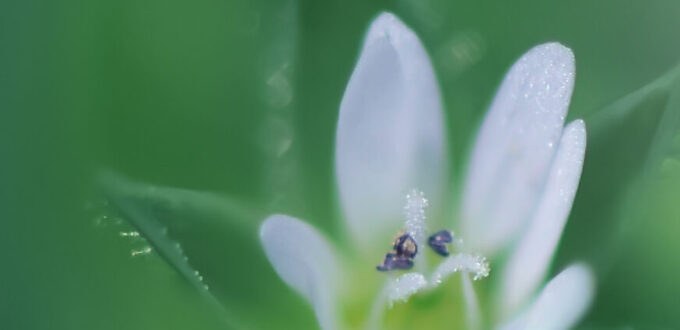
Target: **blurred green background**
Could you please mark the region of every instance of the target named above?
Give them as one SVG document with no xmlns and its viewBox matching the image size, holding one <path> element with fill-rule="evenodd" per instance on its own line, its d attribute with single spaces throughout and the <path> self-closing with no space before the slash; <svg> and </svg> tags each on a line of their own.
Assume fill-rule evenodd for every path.
<svg viewBox="0 0 680 330">
<path fill-rule="evenodd" d="M 480 1 L 411 0 L 389 1 L 279 1 L 213 0 L 23 1 L 5 0 L 0 3 L 0 301 L 0 329 L 219 329 L 225 326 L 206 301 L 170 265 L 153 253 L 132 257 L 130 252 L 145 248 L 144 242 L 119 235 L 132 227 L 113 218 L 94 184 L 96 174 L 106 168 L 139 181 L 225 195 L 261 215 L 273 210 L 291 212 L 315 224 L 328 234 L 339 228 L 332 163 L 334 131 L 339 103 L 370 20 L 382 10 L 393 11 L 418 33 L 432 58 L 444 98 L 455 185 L 459 183 L 474 133 L 499 82 L 512 62 L 530 47 L 548 41 L 558 41 L 572 48 L 577 58 L 577 78 L 569 118 L 585 118 L 589 129 L 589 147 L 581 187 L 555 263 L 555 271 L 574 260 L 591 261 L 599 276 L 596 302 L 581 326 L 590 329 L 649 329 L 680 328 L 680 257 L 680 204 L 680 142 L 677 123 L 680 93 L 673 68 L 680 59 L 680 1 Z M 214 264 L 206 284 L 222 286 L 220 298 L 238 321 L 264 328 L 315 327 L 314 313 L 273 274 L 257 244 L 255 215 L 227 238 L 234 250 L 210 252 L 210 246 L 197 247 L 193 265 Z"/>
</svg>

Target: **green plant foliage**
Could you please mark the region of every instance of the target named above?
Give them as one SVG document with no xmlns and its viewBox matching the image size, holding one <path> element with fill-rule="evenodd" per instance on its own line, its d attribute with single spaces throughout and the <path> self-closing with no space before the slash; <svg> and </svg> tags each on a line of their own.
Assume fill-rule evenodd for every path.
<svg viewBox="0 0 680 330">
<path fill-rule="evenodd" d="M 114 174 L 106 173 L 100 176 L 100 184 L 113 209 L 118 211 L 123 219 L 130 222 L 151 245 L 154 251 L 173 268 L 212 305 L 228 326 L 235 328 L 281 328 L 310 326 L 310 309 L 282 283 L 273 271 L 263 255 L 257 235 L 259 222 L 265 215 L 243 202 L 228 197 L 182 189 L 162 187 L 134 182 Z M 260 317 L 263 310 L 272 311 L 267 318 Z"/>
<path fill-rule="evenodd" d="M 316 329 L 313 310 L 278 278 L 264 257 L 258 239 L 258 225 L 269 212 L 287 212 L 304 219 L 339 242 L 342 225 L 336 202 L 333 166 L 334 133 L 339 104 L 370 19 L 385 9 L 395 13 L 418 34 L 432 59 L 444 101 L 451 159 L 452 187 L 460 186 L 474 134 L 505 71 L 528 48 L 547 41 L 559 41 L 575 51 L 577 74 L 569 119 L 585 118 L 589 142 L 581 185 L 555 263 L 554 271 L 579 258 L 596 265 L 600 293 L 584 325 L 594 328 L 680 328 L 677 299 L 680 291 L 677 255 L 680 145 L 678 134 L 678 69 L 667 70 L 680 61 L 678 3 L 670 1 L 602 0 L 549 1 L 349 0 L 196 0 L 0 0 L 0 260 L 0 329 L 100 329 L 104 330 L 203 329 Z M 121 235 L 139 231 L 144 240 Z M 103 167 L 124 175 L 100 174 Z"/>
<path fill-rule="evenodd" d="M 650 236 L 649 232 L 659 228 L 665 228 L 678 234 L 676 210 L 677 203 L 671 201 L 680 191 L 669 189 L 677 176 L 676 160 L 677 155 L 678 131 L 680 127 L 680 68 L 675 68 L 660 78 L 598 111 L 587 119 L 589 137 L 585 166 L 579 190 L 563 241 L 558 263 L 564 263 L 574 259 L 585 259 L 595 266 L 598 273 L 599 292 L 591 319 L 592 323 L 623 324 L 634 323 L 641 315 L 607 315 L 607 312 L 640 306 L 654 306 L 655 314 L 669 313 L 674 307 L 655 301 L 665 295 L 653 296 L 647 291 L 660 285 L 653 277 L 678 274 L 675 265 L 664 271 L 652 271 L 654 265 L 660 265 L 659 256 L 673 257 L 668 249 L 663 248 L 665 240 Z M 659 216 L 662 209 L 669 211 L 663 216 Z M 666 288 L 680 288 L 676 285 L 669 287 L 663 282 Z M 668 181 L 660 181 L 660 177 L 666 177 Z M 647 289 L 640 290 L 642 282 Z M 649 254 L 643 257 L 641 251 Z M 640 245 L 646 247 L 638 251 Z M 598 317 L 601 311 L 603 318 Z"/>
</svg>

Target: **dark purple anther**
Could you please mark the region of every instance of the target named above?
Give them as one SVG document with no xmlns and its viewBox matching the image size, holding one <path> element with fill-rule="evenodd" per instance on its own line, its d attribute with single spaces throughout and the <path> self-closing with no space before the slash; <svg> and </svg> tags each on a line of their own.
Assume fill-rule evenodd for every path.
<svg viewBox="0 0 680 330">
<path fill-rule="evenodd" d="M 389 271 L 395 269 L 400 269 L 405 270 L 409 269 L 413 267 L 413 260 L 408 258 L 391 253 L 388 253 L 385 258 L 382 265 L 379 265 L 376 267 L 378 271 Z"/>
<path fill-rule="evenodd" d="M 442 230 L 429 237 L 428 242 L 429 246 L 438 254 L 445 257 L 449 255 L 449 252 L 447 248 L 447 244 L 452 242 L 453 236 L 451 232 L 447 230 Z"/>
<path fill-rule="evenodd" d="M 396 238 L 393 244 L 393 248 L 398 256 L 402 256 L 408 258 L 414 258 L 418 251 L 417 245 L 414 239 L 408 234 L 403 234 Z"/>
</svg>

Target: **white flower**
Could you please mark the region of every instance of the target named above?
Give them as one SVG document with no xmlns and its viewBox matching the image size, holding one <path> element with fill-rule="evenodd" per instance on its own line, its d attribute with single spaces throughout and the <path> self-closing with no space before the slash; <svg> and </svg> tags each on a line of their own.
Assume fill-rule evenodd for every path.
<svg viewBox="0 0 680 330">
<path fill-rule="evenodd" d="M 271 215 L 261 226 L 260 237 L 266 254 L 279 276 L 313 305 L 320 326 L 324 329 L 367 327 L 377 328 L 391 316 L 384 311 L 395 302 L 407 300 L 413 295 L 452 288 L 438 285 L 454 272 L 462 272 L 461 286 L 468 328 L 491 327 L 506 329 L 563 329 L 574 325 L 586 311 L 594 291 L 594 279 L 586 265 L 575 264 L 565 269 L 540 290 L 570 210 L 579 181 L 585 152 L 586 133 L 583 121 L 577 120 L 563 127 L 573 87 L 574 63 L 572 52 L 561 44 L 549 43 L 533 48 L 518 60 L 508 72 L 480 129 L 464 183 L 461 211 L 455 217 L 445 216 L 449 202 L 443 198 L 447 184 L 446 143 L 441 101 L 434 73 L 427 54 L 416 35 L 393 15 L 384 12 L 373 22 L 365 39 L 364 46 L 341 103 L 336 136 L 335 165 L 340 201 L 347 225 L 349 239 L 341 253 L 318 232 L 303 221 L 284 215 Z M 419 248 L 413 271 L 400 275 L 399 271 L 379 272 L 374 267 L 390 248 L 391 239 L 402 228 L 414 238 Z M 425 241 L 428 227 L 434 232 L 456 226 L 463 240 L 453 245 L 454 254 L 446 258 L 431 254 Z M 468 273 L 479 279 L 489 274 L 489 265 L 482 255 L 503 267 L 493 268 L 484 299 L 479 299 Z M 457 324 L 452 320 L 442 319 L 442 326 Z M 412 187 L 422 189 L 429 201 L 418 191 L 410 192 Z M 406 213 L 402 203 L 408 193 Z"/>
</svg>

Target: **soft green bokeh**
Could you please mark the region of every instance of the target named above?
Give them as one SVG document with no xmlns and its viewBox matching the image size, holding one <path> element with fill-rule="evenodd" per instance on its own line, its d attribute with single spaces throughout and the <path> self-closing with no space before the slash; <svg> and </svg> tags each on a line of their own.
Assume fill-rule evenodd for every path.
<svg viewBox="0 0 680 330">
<path fill-rule="evenodd" d="M 575 259 L 593 262 L 599 279 L 597 300 L 582 326 L 590 328 L 680 328 L 677 299 L 680 295 L 679 237 L 680 212 L 676 201 L 680 191 L 677 126 L 663 124 L 677 118 L 679 86 L 672 78 L 637 104 L 624 97 L 666 74 L 680 61 L 680 3 L 672 1 L 447 1 L 441 0 L 361 1 L 131 0 L 109 1 L 5 1 L 0 3 L 0 229 L 0 329 L 222 329 L 224 313 L 239 323 L 258 318 L 257 327 L 316 327 L 312 311 L 273 274 L 259 248 L 256 230 L 260 215 L 273 210 L 292 212 L 338 240 L 339 223 L 332 167 L 334 128 L 340 100 L 359 49 L 362 35 L 371 20 L 381 9 L 395 12 L 420 35 L 433 60 L 445 101 L 455 187 L 459 182 L 476 127 L 508 66 L 529 47 L 553 39 L 573 48 L 577 61 L 576 85 L 569 118 L 584 117 L 589 128 L 589 148 L 581 187 L 555 263 L 555 272 Z M 95 178 L 105 168 L 144 182 L 226 195 L 253 215 L 234 220 L 242 229 L 220 234 L 187 230 L 183 236 L 194 267 L 211 271 L 214 277 L 205 279 L 228 310 L 216 313 L 215 306 L 158 254 L 131 257 L 131 251 L 143 248 L 146 243 L 120 236 L 119 232 L 133 230 L 128 223 L 117 224 L 110 209 L 104 205 Z M 185 216 L 215 220 L 221 213 L 203 214 L 197 211 Z M 226 241 L 233 249 L 212 252 L 213 242 Z"/>
</svg>

